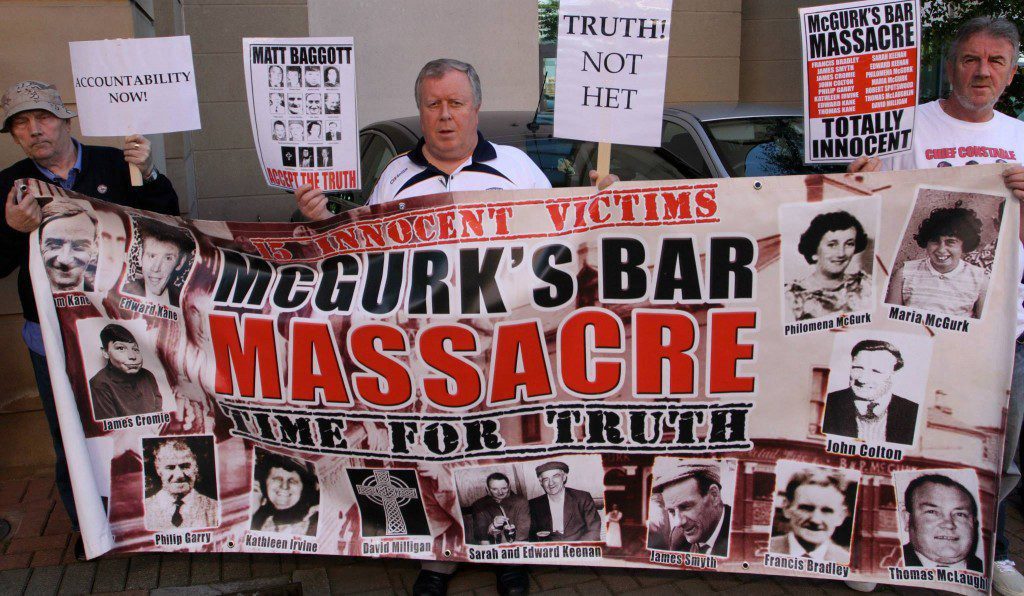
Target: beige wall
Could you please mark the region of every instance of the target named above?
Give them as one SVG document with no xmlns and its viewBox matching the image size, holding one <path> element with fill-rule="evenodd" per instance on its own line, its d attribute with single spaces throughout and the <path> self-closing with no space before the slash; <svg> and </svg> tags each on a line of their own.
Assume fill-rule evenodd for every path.
<svg viewBox="0 0 1024 596">
<path fill-rule="evenodd" d="M 443 57 L 454 58 L 472 63 L 480 75 L 483 91 L 483 108 L 487 110 L 534 109 L 537 105 L 539 89 L 537 14 L 536 3 L 530 0 L 331 0 L 309 0 L 309 29 L 312 36 L 350 36 L 355 38 L 359 117 L 360 126 L 384 119 L 416 115 L 412 89 L 419 70 L 427 60 Z"/>
<path fill-rule="evenodd" d="M 800 8 L 825 4 L 819 0 L 743 0 L 741 46 L 740 88 L 739 99 L 744 102 L 761 103 L 783 103 L 798 107 L 802 105 L 802 59 L 800 43 L 800 25 L 798 14 Z M 845 0 L 836 0 L 831 3 L 841 3 Z"/>
<path fill-rule="evenodd" d="M 243 37 L 303 37 L 308 35 L 306 0 L 186 0 L 181 7 L 184 33 L 191 35 L 202 124 L 202 130 L 183 135 L 168 146 L 180 162 L 175 165 L 179 192 L 191 192 L 195 202 L 194 217 L 217 220 L 264 221 L 287 220 L 295 208 L 292 195 L 267 187 L 260 170 L 252 135 L 246 102 L 241 50 Z"/>
<path fill-rule="evenodd" d="M 674 0 L 673 7 L 669 53 L 666 81 L 666 103 L 723 101 L 734 102 L 739 99 L 739 76 L 741 60 L 740 48 L 742 7 L 746 4 L 740 0 Z"/>
</svg>

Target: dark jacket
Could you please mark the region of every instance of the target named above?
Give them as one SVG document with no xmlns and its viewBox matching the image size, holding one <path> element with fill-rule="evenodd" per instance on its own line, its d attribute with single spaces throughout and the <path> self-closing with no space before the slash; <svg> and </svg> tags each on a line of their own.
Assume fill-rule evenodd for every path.
<svg viewBox="0 0 1024 596">
<path fill-rule="evenodd" d="M 72 190 L 90 197 L 120 205 L 170 215 L 178 215 L 178 198 L 169 179 L 161 173 L 155 181 L 146 183 L 139 187 L 131 187 L 128 165 L 121 150 L 109 147 L 79 145 L 82 151 L 82 170 L 78 175 Z M 11 229 L 4 215 L 0 220 L 0 277 L 5 277 L 19 268 L 18 289 L 24 315 L 27 320 L 35 322 L 39 320 L 34 299 L 27 265 L 29 252 L 28 239 L 30 235 Z M 16 179 L 27 178 L 49 182 L 31 160 L 27 158 L 0 172 L 0 198 L 5 201 Z"/>
<path fill-rule="evenodd" d="M 553 541 L 600 541 L 601 521 L 593 498 L 589 492 L 573 489 L 565 486 L 563 521 L 563 532 L 561 537 Z M 537 535 L 538 531 L 552 532 L 552 520 L 547 493 L 529 500 L 529 505 L 531 520 L 531 528 L 530 535 L 532 540 L 538 540 Z"/>
<path fill-rule="evenodd" d="M 723 505 L 722 526 L 714 544 L 713 544 L 709 553 L 705 553 L 713 556 L 722 557 L 728 557 L 731 517 L 731 507 L 728 505 Z M 682 526 L 677 526 L 672 530 L 670 550 L 676 552 L 694 552 L 693 547 L 686 539 L 683 533 Z"/>
<path fill-rule="evenodd" d="M 858 432 L 856 420 L 857 412 L 854 402 L 855 396 L 851 388 L 829 393 L 826 400 L 823 424 L 823 433 L 827 435 L 836 435 L 857 438 Z M 911 445 L 913 441 L 918 412 L 918 404 L 893 394 L 887 410 L 886 442 Z"/>
<path fill-rule="evenodd" d="M 908 543 L 902 545 L 904 561 L 903 567 L 924 567 L 912 544 Z M 984 573 L 984 566 L 982 561 L 973 553 L 969 553 L 966 561 L 968 570 L 980 573 Z"/>
</svg>

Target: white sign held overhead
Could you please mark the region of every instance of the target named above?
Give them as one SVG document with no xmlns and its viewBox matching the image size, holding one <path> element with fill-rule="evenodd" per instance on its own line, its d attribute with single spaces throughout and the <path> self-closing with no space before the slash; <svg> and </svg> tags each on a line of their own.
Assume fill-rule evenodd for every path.
<svg viewBox="0 0 1024 596">
<path fill-rule="evenodd" d="M 330 192 L 360 188 L 354 45 L 352 38 L 245 38 L 243 42 L 246 87 L 253 134 L 266 182 L 273 187 L 292 191 L 305 183 Z"/>
<path fill-rule="evenodd" d="M 597 142 L 652 146 L 660 146 L 672 0 L 646 0 L 642 2 L 622 0 L 562 0 L 559 13 L 554 134 L 558 137 Z"/>
<path fill-rule="evenodd" d="M 69 42 L 77 112 L 83 134 L 87 136 L 123 136 L 133 134 L 156 134 L 201 129 L 190 36 Z"/>
<path fill-rule="evenodd" d="M 846 163 L 862 156 L 881 157 L 910 151 L 919 92 L 920 6 L 918 0 L 869 0 L 799 9 L 802 34 L 806 163 Z"/>
</svg>

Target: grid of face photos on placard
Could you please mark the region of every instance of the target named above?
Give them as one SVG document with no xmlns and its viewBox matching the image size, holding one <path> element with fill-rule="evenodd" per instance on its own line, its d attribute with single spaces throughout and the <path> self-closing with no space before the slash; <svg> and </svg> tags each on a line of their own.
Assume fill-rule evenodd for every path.
<svg viewBox="0 0 1024 596">
<path fill-rule="evenodd" d="M 270 65 L 268 69 L 269 102 L 272 121 L 272 137 L 280 146 L 283 167 L 308 168 L 329 168 L 334 166 L 334 148 L 328 144 L 341 140 L 341 117 L 340 72 L 336 66 L 300 66 Z"/>
</svg>

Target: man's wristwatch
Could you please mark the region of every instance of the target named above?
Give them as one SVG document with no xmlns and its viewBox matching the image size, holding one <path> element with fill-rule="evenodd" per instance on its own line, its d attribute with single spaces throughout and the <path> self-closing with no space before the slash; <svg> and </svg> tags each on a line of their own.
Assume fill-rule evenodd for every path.
<svg viewBox="0 0 1024 596">
<path fill-rule="evenodd" d="M 154 166 L 152 169 L 150 174 L 142 181 L 145 183 L 153 182 L 157 179 L 159 174 L 157 168 Z"/>
</svg>

